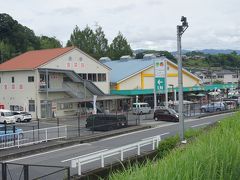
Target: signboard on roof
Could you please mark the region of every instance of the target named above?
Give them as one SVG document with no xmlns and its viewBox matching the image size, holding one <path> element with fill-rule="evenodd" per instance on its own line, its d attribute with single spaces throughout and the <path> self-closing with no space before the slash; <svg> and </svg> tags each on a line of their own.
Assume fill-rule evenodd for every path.
<svg viewBox="0 0 240 180">
<path fill-rule="evenodd" d="M 154 69 L 155 75 L 155 79 L 154 83 L 155 89 L 157 92 L 161 91 L 165 91 L 166 89 L 166 82 L 167 84 L 166 75 L 167 67 L 167 63 L 165 59 L 156 59 L 154 62 Z"/>
<path fill-rule="evenodd" d="M 157 77 L 161 77 L 165 78 L 166 76 L 166 60 L 162 59 L 157 59 L 156 61 L 155 59 L 154 66 L 155 74 L 155 78 Z"/>
</svg>

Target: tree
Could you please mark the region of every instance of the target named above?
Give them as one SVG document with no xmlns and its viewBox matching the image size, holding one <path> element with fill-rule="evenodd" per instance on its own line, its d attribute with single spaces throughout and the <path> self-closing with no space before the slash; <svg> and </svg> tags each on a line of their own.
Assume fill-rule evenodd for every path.
<svg viewBox="0 0 240 180">
<path fill-rule="evenodd" d="M 83 51 L 94 57 L 95 57 L 94 52 L 96 51 L 94 47 L 95 39 L 95 35 L 92 29 L 90 29 L 87 25 L 84 30 L 81 31 L 77 25 L 70 36 L 70 40 L 67 42 L 67 46 L 75 46 L 82 50 Z"/>
<path fill-rule="evenodd" d="M 10 59 L 12 55 L 13 52 L 15 52 L 14 47 L 13 48 L 10 44 L 6 43 L 2 42 L 4 41 L 0 41 L 0 64 L 7 60 L 8 59 Z"/>
<path fill-rule="evenodd" d="M 56 37 L 49 37 L 45 36 L 41 36 L 39 37 L 40 45 L 40 49 L 44 49 L 57 48 L 61 48 L 62 46 L 59 40 L 56 39 Z"/>
<path fill-rule="evenodd" d="M 95 31 L 95 40 L 94 47 L 95 45 L 94 51 L 95 49 L 94 53 L 94 57 L 97 59 L 100 59 L 101 57 L 105 57 L 107 54 L 109 48 L 108 45 L 108 41 L 105 37 L 105 35 L 103 31 L 101 26 L 98 26 L 96 30 Z"/>
<path fill-rule="evenodd" d="M 120 31 L 118 34 L 113 40 L 111 44 L 109 49 L 108 56 L 109 57 L 114 60 L 116 60 L 120 59 L 120 57 L 124 55 L 128 55 L 132 56 L 133 54 L 132 50 L 126 39 L 126 37 L 125 39 L 121 33 Z"/>
</svg>

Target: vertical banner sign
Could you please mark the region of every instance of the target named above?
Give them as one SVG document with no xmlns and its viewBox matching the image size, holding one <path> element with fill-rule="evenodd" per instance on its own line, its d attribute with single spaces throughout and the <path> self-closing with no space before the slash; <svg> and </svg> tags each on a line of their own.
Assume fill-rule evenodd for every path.
<svg viewBox="0 0 240 180">
<path fill-rule="evenodd" d="M 165 106 L 168 107 L 168 97 L 167 80 L 166 76 L 167 72 L 167 63 L 166 59 L 156 59 L 154 62 L 154 71 L 155 75 L 154 80 L 154 109 L 156 108 L 157 104 L 157 93 L 164 93 L 165 91 Z"/>
<path fill-rule="evenodd" d="M 154 63 L 155 79 L 155 88 L 156 92 L 162 92 L 166 90 L 166 83 L 167 85 L 166 78 L 166 60 L 164 59 L 157 59 L 157 61 L 156 59 Z"/>
<path fill-rule="evenodd" d="M 93 114 L 96 114 L 97 112 L 96 105 L 97 95 L 93 95 Z"/>
</svg>

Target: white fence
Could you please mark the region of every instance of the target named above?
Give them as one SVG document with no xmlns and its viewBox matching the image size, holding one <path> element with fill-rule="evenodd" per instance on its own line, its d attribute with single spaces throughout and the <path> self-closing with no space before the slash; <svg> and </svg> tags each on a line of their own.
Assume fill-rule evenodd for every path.
<svg viewBox="0 0 240 180">
<path fill-rule="evenodd" d="M 40 129 L 25 131 L 15 133 L 0 135 L 0 149 L 3 149 L 13 147 L 18 147 L 33 144 L 44 142 L 46 142 L 50 140 L 63 138 L 67 138 L 67 126 L 56 126 L 58 127 L 53 127 Z"/>
<path fill-rule="evenodd" d="M 140 155 L 141 151 L 141 147 L 149 145 L 153 144 L 152 145 L 152 150 L 153 150 L 158 147 L 158 145 L 161 140 L 161 136 L 160 135 L 145 139 L 139 142 L 131 144 L 117 148 L 110 150 L 99 151 L 99 152 L 88 154 L 70 159 L 66 161 L 71 161 L 71 167 L 74 168 L 78 168 L 78 175 L 81 175 L 82 173 L 82 165 L 97 161 L 100 161 L 101 165 L 101 167 L 104 167 L 105 165 L 104 161 L 105 159 L 106 158 L 117 155 L 120 155 L 120 160 L 123 161 L 124 159 L 124 153 L 135 149 L 137 150 L 137 155 Z"/>
</svg>

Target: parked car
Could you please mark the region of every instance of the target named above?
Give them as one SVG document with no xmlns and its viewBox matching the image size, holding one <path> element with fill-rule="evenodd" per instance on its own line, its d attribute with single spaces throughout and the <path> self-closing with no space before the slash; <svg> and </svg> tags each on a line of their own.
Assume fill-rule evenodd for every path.
<svg viewBox="0 0 240 180">
<path fill-rule="evenodd" d="M 161 120 L 162 121 L 166 121 L 179 122 L 179 118 L 178 114 L 174 109 L 168 108 L 162 108 L 160 109 L 156 109 L 154 113 L 154 120 L 157 121 Z"/>
<path fill-rule="evenodd" d="M 240 104 L 240 96 L 232 96 L 230 97 L 222 99 L 225 101 L 235 101 L 237 106 L 239 106 Z"/>
<path fill-rule="evenodd" d="M 230 101 L 224 101 L 224 102 L 226 105 L 226 109 L 228 110 L 232 109 L 236 109 L 237 105 L 236 101 L 232 101 L 234 100 Z"/>
<path fill-rule="evenodd" d="M 148 103 L 133 103 L 133 106 L 132 111 L 133 109 L 133 114 L 147 114 L 151 113 L 151 108 Z"/>
<path fill-rule="evenodd" d="M 116 129 L 125 127 L 128 125 L 126 116 L 125 115 L 121 115 L 105 114 L 96 114 L 88 116 L 88 117 L 86 121 L 86 128 L 88 128 L 91 130 L 104 131 Z"/>
<path fill-rule="evenodd" d="M 0 109 L 0 123 L 7 123 L 7 124 L 11 123 L 15 123 L 16 121 L 14 116 L 12 112 L 12 111 L 4 109 Z"/>
<path fill-rule="evenodd" d="M 226 104 L 223 102 L 214 102 L 201 106 L 201 112 L 208 112 L 223 111 L 227 109 L 227 108 Z"/>
<path fill-rule="evenodd" d="M 13 114 L 17 122 L 30 122 L 32 118 L 32 115 L 30 113 L 21 111 L 13 111 Z"/>
<path fill-rule="evenodd" d="M 19 139 L 23 139 L 23 130 L 19 128 L 15 128 L 15 134 L 14 131 L 14 127 L 12 126 L 6 126 L 6 130 L 5 127 L 5 125 L 0 125 L 0 142 L 8 141 L 11 140 L 18 139 L 18 135 L 19 135 Z"/>
</svg>

